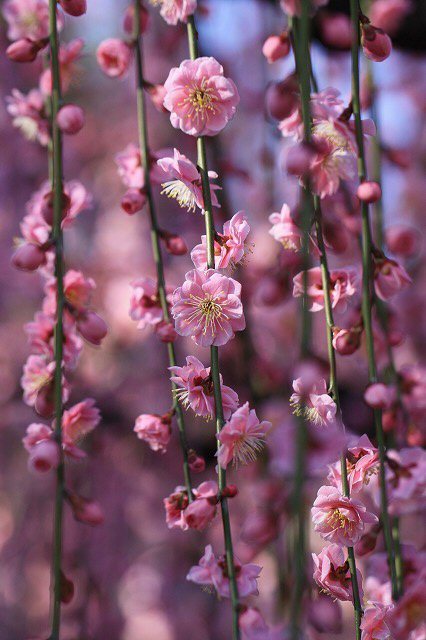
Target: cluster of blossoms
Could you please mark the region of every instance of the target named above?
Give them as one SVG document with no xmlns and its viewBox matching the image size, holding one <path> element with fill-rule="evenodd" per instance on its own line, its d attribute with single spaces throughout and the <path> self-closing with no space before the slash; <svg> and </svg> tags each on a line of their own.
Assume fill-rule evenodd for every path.
<svg viewBox="0 0 426 640">
<path fill-rule="evenodd" d="M 100 421 L 100 413 L 92 397 L 67 407 L 59 418 L 56 414 L 58 393 L 62 395 L 62 403 L 67 404 L 71 394 L 70 378 L 76 368 L 85 341 L 98 346 L 107 333 L 106 323 L 92 310 L 91 297 L 96 284 L 79 271 L 71 269 L 61 274 L 61 294 L 57 285 L 57 246 L 60 241 L 55 234 L 55 202 L 58 185 L 45 181 L 31 197 L 26 206 L 26 213 L 20 225 L 22 237 L 16 239 L 11 263 L 18 269 L 29 272 L 38 272 L 43 281 L 44 297 L 41 310 L 36 312 L 33 320 L 25 325 L 30 350 L 30 354 L 24 366 L 21 380 L 24 402 L 48 422 L 33 422 L 27 428 L 23 444 L 28 453 L 28 466 L 31 471 L 42 473 L 58 468 L 66 459 L 81 460 L 88 455 L 80 445 L 84 438 L 96 428 Z M 7 49 L 7 56 L 17 62 L 31 62 L 49 45 L 49 5 L 47 0 L 6 0 L 2 11 L 8 25 L 8 37 L 14 41 Z M 15 89 L 7 100 L 7 108 L 14 126 L 20 129 L 24 136 L 44 146 L 51 146 L 53 123 L 49 117 L 52 91 L 52 71 L 48 68 L 41 73 L 38 87 L 25 95 Z M 91 207 L 91 196 L 78 180 L 64 183 L 59 197 L 62 217 L 60 224 L 62 231 L 70 228 L 81 213 Z M 98 502 L 86 499 L 64 486 L 62 498 L 67 500 L 76 519 L 91 526 L 103 523 L 103 514 Z M 79 39 L 61 46 L 58 55 L 63 92 L 67 91 L 75 72 L 75 61 L 79 58 L 84 42 Z M 56 125 L 62 133 L 77 134 L 85 123 L 82 109 L 76 105 L 66 104 L 58 110 Z M 85 0 L 60 0 L 62 11 L 73 16 L 82 15 L 86 10 Z M 63 601 L 70 602 L 74 589 L 73 584 L 62 574 L 62 581 L 67 584 L 68 596 L 63 595 Z M 58 31 L 64 26 L 65 17 L 58 7 L 57 18 Z M 63 297 L 63 312 L 58 312 L 58 295 Z M 61 369 L 60 384 L 55 373 L 58 365 Z M 62 362 L 58 358 L 58 353 L 62 353 Z M 50 50 L 50 58 L 55 54 Z"/>
</svg>

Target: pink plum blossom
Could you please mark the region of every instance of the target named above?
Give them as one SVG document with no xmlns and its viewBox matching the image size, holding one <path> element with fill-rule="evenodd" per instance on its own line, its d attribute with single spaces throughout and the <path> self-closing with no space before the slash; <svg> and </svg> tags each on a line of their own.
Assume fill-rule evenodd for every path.
<svg viewBox="0 0 426 640">
<path fill-rule="evenodd" d="M 364 610 L 364 614 L 360 626 L 362 631 L 361 640 L 391 640 L 392 636 L 389 628 L 386 622 L 388 610 L 388 608 L 378 603 L 374 603 L 373 606 L 370 606 Z"/>
<path fill-rule="evenodd" d="M 343 601 L 351 601 L 353 597 L 351 577 L 348 560 L 345 556 L 343 548 L 337 544 L 331 544 L 324 547 L 319 554 L 312 553 L 314 568 L 313 578 L 323 591 L 334 598 Z M 357 578 L 359 587 L 361 590 L 362 580 L 361 573 L 357 569 Z"/>
<path fill-rule="evenodd" d="M 50 138 L 49 131 L 49 126 L 45 106 L 44 98 L 41 92 L 36 89 L 31 90 L 26 96 L 17 89 L 13 89 L 10 96 L 6 98 L 8 112 L 12 117 L 12 124 L 21 131 L 24 137 L 31 141 L 37 141 L 43 146 L 47 146 Z"/>
<path fill-rule="evenodd" d="M 395 605 L 388 613 L 387 621 L 392 633 L 391 638 L 397 640 L 423 640 L 425 628 L 426 592 L 424 587 L 426 574 L 424 573 L 404 592 Z M 416 636 L 415 631 L 419 628 L 419 635 Z"/>
<path fill-rule="evenodd" d="M 241 299 L 241 285 L 235 280 L 221 274 L 213 269 L 208 269 L 207 271 L 193 270 L 187 273 L 183 285 L 174 291 L 172 299 L 172 314 L 175 320 L 175 327 L 178 334 L 184 336 L 191 336 L 195 343 L 201 346 L 220 346 L 225 344 L 234 337 L 236 331 L 242 331 L 245 327 L 245 321 Z"/>
<path fill-rule="evenodd" d="M 283 32 L 282 34 L 278 35 L 272 35 L 267 38 L 264 43 L 262 48 L 262 52 L 268 62 L 272 63 L 287 56 L 291 49 L 290 40 L 287 32 Z"/>
<path fill-rule="evenodd" d="M 210 367 L 206 368 L 195 356 L 186 356 L 186 365 L 182 367 L 175 366 L 169 368 L 172 374 L 171 380 L 178 388 L 175 393 L 177 397 L 184 407 L 190 407 L 196 414 L 210 419 L 214 414 L 214 400 L 212 380 L 210 374 Z M 238 406 L 238 395 L 229 387 L 223 384 L 221 376 L 221 390 L 224 414 L 225 419 L 228 419 Z"/>
<path fill-rule="evenodd" d="M 171 114 L 170 118 L 172 125 L 190 135 L 197 136 L 212 136 L 218 134 L 234 115 L 239 101 L 238 91 L 233 81 L 223 75 L 223 68 L 213 57 L 202 57 L 195 60 L 184 60 L 178 68 L 172 68 L 164 85 L 166 92 L 164 100 L 164 106 Z"/>
<path fill-rule="evenodd" d="M 239 617 L 239 623 L 242 640 L 283 640 L 283 632 L 281 628 L 277 628 L 273 629 L 267 625 L 261 613 L 255 608 L 250 607 L 243 610 Z"/>
<path fill-rule="evenodd" d="M 166 522 L 169 529 L 174 528 L 179 528 L 185 531 L 189 528 L 193 528 L 200 531 L 205 529 L 212 520 L 216 514 L 216 509 L 218 493 L 218 487 L 216 482 L 212 481 L 208 481 L 200 484 L 197 488 L 193 488 L 193 501 L 189 500 L 186 488 L 179 486 L 163 501 L 166 512 Z"/>
<path fill-rule="evenodd" d="M 374 280 L 375 292 L 380 299 L 386 301 L 398 293 L 412 283 L 412 280 L 406 271 L 404 267 L 393 260 L 379 257 L 374 259 Z"/>
<path fill-rule="evenodd" d="M 8 24 L 8 30 L 7 35 L 10 40 L 17 40 L 21 38 L 26 38 L 33 41 L 43 40 L 49 36 L 49 6 L 47 0 L 6 0 L 3 6 L 2 12 L 5 19 Z M 62 27 L 62 19 L 58 18 L 58 27 Z"/>
<path fill-rule="evenodd" d="M 78 71 L 78 67 L 75 63 L 80 59 L 84 45 L 83 39 L 77 38 L 65 44 L 60 44 L 59 55 L 61 86 L 63 92 L 68 91 Z M 52 91 L 52 78 L 50 68 L 46 68 L 42 73 L 39 80 L 39 87 L 44 95 L 50 95 Z"/>
<path fill-rule="evenodd" d="M 201 177 L 197 168 L 186 156 L 182 154 L 175 148 L 173 152 L 173 157 L 165 157 L 157 160 L 157 164 L 164 173 L 167 178 L 162 184 L 163 189 L 162 193 L 176 200 L 181 207 L 193 212 L 198 208 L 204 211 L 204 202 L 202 188 Z M 213 206 L 218 207 L 219 205 L 215 191 L 221 188 L 217 185 L 210 183 L 211 198 Z M 210 180 L 217 178 L 217 174 L 213 170 L 208 172 Z"/>
<path fill-rule="evenodd" d="M 171 420 L 169 415 L 162 416 L 154 414 L 143 414 L 138 416 L 135 423 L 134 430 L 138 438 L 148 443 L 149 447 L 154 451 L 158 451 L 161 453 L 165 453 L 171 436 Z"/>
<path fill-rule="evenodd" d="M 355 272 L 349 269 L 330 270 L 330 288 L 329 292 L 333 309 L 343 312 L 346 308 L 348 299 L 354 296 L 357 290 Z M 310 304 L 310 309 L 313 313 L 324 309 L 324 293 L 323 289 L 321 271 L 319 266 L 308 270 L 308 281 L 307 294 Z M 301 272 L 293 278 L 293 297 L 299 297 L 303 296 L 304 289 L 303 282 L 303 272 Z"/>
<path fill-rule="evenodd" d="M 361 43 L 364 54 L 370 60 L 377 62 L 381 62 L 388 58 L 392 50 L 392 42 L 389 36 L 381 29 L 370 24 L 363 24 L 361 28 Z"/>
<path fill-rule="evenodd" d="M 367 511 L 366 507 L 359 501 L 352 498 L 345 497 L 337 488 L 329 486 L 322 486 L 319 490 L 311 511 L 315 530 L 327 541 L 343 546 L 352 546 L 359 541 L 364 531 L 366 524 L 374 524 L 379 520 L 375 515 Z"/>
<path fill-rule="evenodd" d="M 193 14 L 197 7 L 197 0 L 151 0 L 152 4 L 156 4 L 160 5 L 160 14 L 169 25 L 175 25 L 180 21 L 186 23 L 189 16 Z"/>
<path fill-rule="evenodd" d="M 147 276 L 131 282 L 132 289 L 132 293 L 130 301 L 130 317 L 134 320 L 138 322 L 137 329 L 144 329 L 148 326 L 155 326 L 163 321 L 163 314 L 158 293 L 157 282 Z"/>
<path fill-rule="evenodd" d="M 377 448 L 372 445 L 368 437 L 364 434 L 355 445 L 348 447 L 346 454 L 346 463 L 349 486 L 351 493 L 357 493 L 363 489 L 378 472 L 379 461 Z M 340 460 L 329 467 L 330 471 L 328 479 L 332 484 L 341 490 L 342 489 L 341 478 L 341 469 Z"/>
<path fill-rule="evenodd" d="M 42 312 L 36 312 L 33 321 L 26 324 L 24 329 L 28 337 L 28 342 L 33 354 L 45 356 L 49 359 L 53 360 L 54 350 L 54 336 L 55 318 L 51 315 L 46 314 Z M 63 352 L 64 366 L 68 369 L 74 369 L 82 349 L 82 342 L 75 330 L 74 324 L 65 314 L 63 325 L 63 333 L 64 337 Z"/>
<path fill-rule="evenodd" d="M 72 443 L 77 443 L 89 433 L 96 428 L 99 423 L 101 418 L 99 409 L 95 405 L 95 399 L 88 398 L 64 411 L 62 421 L 63 439 Z"/>
<path fill-rule="evenodd" d="M 291 16 L 301 16 L 301 0 L 281 0 L 280 5 L 284 12 Z M 327 4 L 329 0 L 313 0 L 312 5 L 314 8 L 318 8 Z"/>
<path fill-rule="evenodd" d="M 389 495 L 389 509 L 392 514 L 401 515 L 423 510 L 426 506 L 426 451 L 419 447 L 413 447 L 409 448 L 403 448 L 398 451 L 390 449 L 387 453 L 387 464 L 388 468 L 387 479 Z"/>
<path fill-rule="evenodd" d="M 307 419 L 315 424 L 323 426 L 329 426 L 334 424 L 336 420 L 337 408 L 336 404 L 327 391 L 326 383 L 324 379 L 320 378 L 313 380 L 308 377 L 303 376 L 293 381 L 293 386 L 294 392 L 290 398 L 290 403 L 293 408 L 296 415 L 304 415 Z"/>
<path fill-rule="evenodd" d="M 220 444 L 217 454 L 218 462 L 221 467 L 225 469 L 232 461 L 235 465 L 240 464 L 246 464 L 255 460 L 264 443 L 267 433 L 271 427 L 271 423 L 265 421 L 259 422 L 255 410 L 250 410 L 248 402 L 235 411 L 229 420 L 223 427 L 217 437 Z"/>
<path fill-rule="evenodd" d="M 211 545 L 207 545 L 203 556 L 200 560 L 198 565 L 192 567 L 187 576 L 188 580 L 201 585 L 214 587 L 220 597 L 230 597 L 230 587 L 225 558 L 215 556 Z M 253 594 L 258 595 L 257 579 L 260 575 L 261 567 L 254 564 L 246 564 L 242 565 L 235 561 L 234 563 L 235 567 L 239 596 L 243 598 Z"/>
<path fill-rule="evenodd" d="M 98 47 L 96 53 L 97 60 L 100 67 L 105 74 L 112 78 L 119 78 L 124 76 L 127 72 L 129 68 L 131 60 L 131 47 L 124 41 L 117 38 L 110 38 L 103 41 Z"/>
<path fill-rule="evenodd" d="M 381 383 L 374 383 L 368 386 L 364 394 L 364 400 L 369 406 L 375 409 L 382 409 L 382 410 L 391 408 L 395 403 L 397 399 L 397 395 L 395 387 Z"/>
<path fill-rule="evenodd" d="M 294 251 L 300 251 L 302 244 L 302 232 L 298 226 L 294 222 L 291 216 L 289 206 L 284 203 L 280 212 L 272 213 L 269 217 L 269 221 L 272 225 L 272 227 L 269 231 L 273 238 L 283 245 L 284 249 Z"/>
<path fill-rule="evenodd" d="M 145 185 L 144 169 L 142 165 L 141 156 L 139 147 L 131 143 L 125 147 L 123 151 L 115 155 L 115 161 L 117 166 L 118 172 L 123 184 L 130 189 L 143 189 Z M 158 158 L 165 159 L 166 153 L 168 157 L 172 152 L 168 150 L 161 150 L 151 154 L 150 178 L 151 182 L 159 184 L 164 180 L 164 170 L 157 165 Z"/>
<path fill-rule="evenodd" d="M 246 251 L 246 240 L 250 231 L 250 227 L 244 211 L 239 211 L 230 220 L 225 222 L 223 226 L 223 233 L 217 233 L 214 241 L 215 265 L 215 269 L 226 269 L 229 265 L 233 268 L 242 263 L 244 259 Z M 202 243 L 195 246 L 191 252 L 191 258 L 194 264 L 197 269 L 207 269 L 207 256 L 206 235 L 201 235 Z"/>
<path fill-rule="evenodd" d="M 412 0 L 375 0 L 371 6 L 369 13 L 370 20 L 375 26 L 380 28 L 390 35 L 394 35 L 398 30 L 407 15 L 413 10 L 414 6 Z"/>
</svg>

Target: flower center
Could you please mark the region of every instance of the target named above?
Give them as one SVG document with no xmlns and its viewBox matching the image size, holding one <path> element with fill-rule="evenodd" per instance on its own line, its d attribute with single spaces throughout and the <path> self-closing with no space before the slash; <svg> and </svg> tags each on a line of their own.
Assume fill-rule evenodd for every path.
<svg viewBox="0 0 426 640">
<path fill-rule="evenodd" d="M 194 192 L 181 180 L 172 180 L 162 184 L 163 189 L 161 193 L 166 195 L 168 197 L 176 200 L 181 207 L 193 212 L 195 211 L 197 202 Z"/>
<path fill-rule="evenodd" d="M 328 514 L 327 518 L 327 522 L 331 528 L 336 529 L 342 529 L 346 532 L 350 533 L 354 526 L 354 524 L 345 516 L 341 512 L 337 507 Z"/>
<path fill-rule="evenodd" d="M 227 317 L 223 310 L 222 305 L 215 300 L 212 295 L 209 294 L 203 298 L 191 295 L 188 304 L 194 307 L 194 310 L 188 318 L 188 322 L 197 321 L 200 325 L 204 325 L 203 334 L 205 334 L 210 331 L 214 334 L 219 326 L 220 329 L 222 318 L 226 319 Z"/>
<path fill-rule="evenodd" d="M 200 117 L 204 118 L 216 112 L 216 107 L 214 103 L 218 100 L 213 88 L 207 86 L 207 82 L 206 78 L 202 78 L 201 84 L 186 85 L 187 95 L 180 105 L 189 105 L 188 118 L 194 118 L 199 119 Z"/>
</svg>

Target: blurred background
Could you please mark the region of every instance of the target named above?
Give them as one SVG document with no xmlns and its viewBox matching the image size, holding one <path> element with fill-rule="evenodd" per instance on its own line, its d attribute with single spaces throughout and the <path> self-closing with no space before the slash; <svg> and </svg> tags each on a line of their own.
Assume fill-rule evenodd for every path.
<svg viewBox="0 0 426 640">
<path fill-rule="evenodd" d="M 65 140 L 65 177 L 79 180 L 93 193 L 93 205 L 66 234 L 66 267 L 79 269 L 96 280 L 95 306 L 107 321 L 110 332 L 99 349 L 87 345 L 73 380 L 72 403 L 93 396 L 102 411 L 102 422 L 85 444 L 90 456 L 85 461 L 68 465 L 69 484 L 79 493 L 99 500 L 105 512 L 105 524 L 93 530 L 75 522 L 66 510 L 64 568 L 77 587 L 75 599 L 64 608 L 63 640 L 225 640 L 229 635 L 229 607 L 184 578 L 190 566 L 197 563 L 207 541 L 222 551 L 222 533 L 219 518 L 204 534 L 166 529 L 162 500 L 181 482 L 180 455 L 176 433 L 164 457 L 152 452 L 133 434 L 134 419 L 142 412 L 164 413 L 170 406 L 166 352 L 149 331 L 138 331 L 128 314 L 131 280 L 144 275 L 154 276 L 147 215 L 126 216 L 119 206 L 123 191 L 113 157 L 137 138 L 133 73 L 120 82 L 107 79 L 97 67 L 94 51 L 102 39 L 123 36 L 122 17 L 127 3 L 120 0 L 89 0 L 87 15 L 77 20 L 67 18 L 62 39 L 85 38 L 85 48 L 68 99 L 85 107 L 86 125 L 82 133 Z M 280 247 L 269 234 L 268 216 L 285 202 L 296 204 L 298 183 L 284 173 L 286 146 L 264 102 L 267 87 L 287 76 L 293 69 L 292 57 L 269 66 L 260 51 L 266 37 L 285 28 L 285 18 L 277 3 L 257 0 L 203 0 L 198 24 L 202 54 L 216 56 L 239 87 L 241 102 L 235 119 L 219 137 L 208 142 L 210 168 L 218 172 L 222 187 L 217 225 L 244 208 L 252 226 L 252 252 L 236 276 L 243 284 L 248 330 L 221 350 L 224 382 L 237 390 L 241 403 L 250 400 L 262 418 L 273 421 L 272 445 L 262 461 L 239 472 L 240 497 L 231 503 L 237 557 L 263 566 L 257 603 L 269 621 L 280 622 L 292 587 L 286 578 L 287 555 L 285 537 L 291 471 L 282 450 L 290 447 L 291 421 L 288 405 L 293 367 L 298 358 L 298 308 L 291 295 L 291 280 L 299 264 L 281 262 Z M 27 472 L 27 455 L 20 442 L 34 414 L 22 401 L 19 381 L 28 352 L 23 326 L 41 306 L 42 286 L 37 276 L 18 272 L 9 265 L 13 242 L 30 195 L 47 178 L 46 150 L 23 139 L 6 112 L 5 99 L 14 87 L 26 93 L 38 84 L 37 65 L 15 65 L 2 56 L 0 62 L 0 244 L 0 440 L 0 640 L 47 636 L 54 475 L 34 476 Z M 425 5 L 419 0 L 393 36 L 395 49 L 389 60 L 374 66 L 378 117 L 384 152 L 383 177 L 385 224 L 408 223 L 421 233 L 424 228 L 426 68 L 424 56 Z M 425 299 L 421 294 L 426 275 L 422 247 L 408 265 L 415 284 L 398 298 L 395 313 L 405 338 L 395 353 L 398 366 L 422 364 L 425 342 Z M 314 67 L 320 87 L 337 86 L 346 102 L 350 97 L 350 56 L 324 26 L 324 14 L 345 9 L 346 2 L 331 2 L 315 19 Z M 144 39 L 146 78 L 153 83 L 164 83 L 170 68 L 188 56 L 184 25 L 169 28 L 151 6 L 152 24 Z M 364 350 L 338 362 L 346 427 L 355 433 L 372 433 L 371 417 L 361 399 L 367 381 Z M 175 146 L 195 162 L 195 142 L 171 127 L 168 116 L 149 105 L 149 141 L 153 150 Z M 182 211 L 156 191 L 161 226 L 182 235 L 191 249 L 203 231 L 203 217 Z M 209 463 L 199 482 L 213 475 L 215 444 L 212 425 L 187 414 L 190 443 Z M 334 246 L 332 265 L 359 265 L 359 250 L 354 236 L 342 225 L 343 252 Z M 190 258 L 165 255 L 169 287 L 179 286 L 191 265 Z M 251 518 L 260 512 L 271 520 L 272 533 L 260 549 L 252 545 Z M 307 480 L 307 506 L 311 503 L 329 462 L 337 458 L 335 450 L 322 459 L 323 472 Z M 180 363 L 192 352 L 205 362 L 207 353 L 181 338 L 176 343 Z M 314 316 L 316 356 L 326 355 L 321 313 Z M 351 638 L 346 626 L 340 635 L 316 633 L 312 638 Z M 1 24 L 1 50 L 7 47 L 5 23 Z M 413 523 L 407 519 L 402 525 L 412 541 Z M 335 213 L 329 208 L 330 225 L 335 224 Z M 278 496 L 278 514 L 271 496 Z M 312 548 L 320 546 L 312 534 Z"/>
</svg>

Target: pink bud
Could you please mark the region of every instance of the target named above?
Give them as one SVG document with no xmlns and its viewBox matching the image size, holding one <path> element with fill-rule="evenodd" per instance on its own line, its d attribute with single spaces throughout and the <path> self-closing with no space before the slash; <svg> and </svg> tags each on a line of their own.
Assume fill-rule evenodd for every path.
<svg viewBox="0 0 426 640">
<path fill-rule="evenodd" d="M 32 41 L 26 38 L 15 41 L 7 48 L 6 53 L 10 60 L 17 62 L 31 62 L 35 60 L 40 49 L 38 43 Z"/>
<path fill-rule="evenodd" d="M 371 181 L 366 181 L 361 183 L 358 187 L 357 191 L 357 195 L 360 200 L 368 204 L 376 202 L 381 198 L 382 194 L 381 187 L 377 182 Z"/>
<path fill-rule="evenodd" d="M 86 13 L 87 9 L 87 4 L 86 0 L 60 0 L 60 4 L 64 12 L 74 17 L 78 17 Z"/>
<path fill-rule="evenodd" d="M 406 258 L 411 257 L 417 253 L 419 249 L 419 232 L 412 227 L 403 225 L 393 225 L 385 230 L 386 245 L 391 253 Z"/>
<path fill-rule="evenodd" d="M 37 472 L 44 473 L 53 468 L 57 468 L 60 461 L 60 452 L 58 444 L 52 440 L 47 439 L 39 442 L 32 447 L 29 456 L 28 463 L 29 469 Z"/>
<path fill-rule="evenodd" d="M 376 525 L 368 533 L 363 535 L 359 541 L 355 546 L 356 555 L 363 556 L 373 551 L 376 547 L 379 533 L 380 533 L 381 527 Z"/>
<path fill-rule="evenodd" d="M 182 237 L 176 234 L 171 234 L 167 233 L 164 238 L 166 251 L 172 255 L 180 256 L 185 255 L 188 251 L 187 245 Z"/>
<path fill-rule="evenodd" d="M 395 403 L 396 397 L 395 389 L 382 383 L 374 383 L 368 386 L 364 394 L 364 400 L 369 406 L 375 409 L 388 409 Z"/>
<path fill-rule="evenodd" d="M 124 31 L 129 34 L 133 34 L 134 12 L 134 6 L 130 5 L 126 10 L 124 15 L 123 26 Z M 148 12 L 142 2 L 140 4 L 140 32 L 144 33 L 148 27 L 150 21 L 150 17 Z"/>
<path fill-rule="evenodd" d="M 55 411 L 54 388 L 54 381 L 52 377 L 40 390 L 37 395 L 34 407 L 36 412 L 41 416 L 45 418 L 48 418 L 54 415 Z"/>
<path fill-rule="evenodd" d="M 298 95 L 298 86 L 297 81 L 294 75 L 291 75 L 283 81 L 278 83 L 272 83 L 267 87 L 265 99 L 265 105 L 269 116 L 277 120 L 281 120 L 290 116 L 292 112 L 296 109 L 299 103 L 297 95 Z"/>
<path fill-rule="evenodd" d="M 230 484 L 225 487 L 222 491 L 222 497 L 227 498 L 232 498 L 238 495 L 238 489 L 236 485 L 234 484 Z"/>
<path fill-rule="evenodd" d="M 167 343 L 171 343 L 175 341 L 177 337 L 176 331 L 172 323 L 164 321 L 159 323 L 155 326 L 155 330 L 157 335 L 161 341 Z"/>
<path fill-rule="evenodd" d="M 122 40 L 111 38 L 102 42 L 99 46 L 96 53 L 98 63 L 105 74 L 112 78 L 121 77 L 128 71 L 131 59 L 131 50 L 128 44 Z"/>
<path fill-rule="evenodd" d="M 280 35 L 273 35 L 268 37 L 265 41 L 263 45 L 262 52 L 265 57 L 270 64 L 280 59 L 285 57 L 289 54 L 290 50 L 290 40 L 287 32 L 284 32 Z"/>
<path fill-rule="evenodd" d="M 358 328 L 350 329 L 340 329 L 336 327 L 333 330 L 333 347 L 342 356 L 353 354 L 360 346 L 361 340 L 361 332 Z"/>
<path fill-rule="evenodd" d="M 104 520 L 104 515 L 101 507 L 99 503 L 82 497 L 76 494 L 72 494 L 68 493 L 67 496 L 73 512 L 74 518 L 78 521 L 93 526 L 103 524 Z"/>
<path fill-rule="evenodd" d="M 84 339 L 94 345 L 99 346 L 106 335 L 108 330 L 105 322 L 99 315 L 92 311 L 87 311 L 80 315 L 77 320 L 77 328 Z"/>
<path fill-rule="evenodd" d="M 129 189 L 122 198 L 121 203 L 122 208 L 128 215 L 132 215 L 143 209 L 142 208 L 145 206 L 147 199 L 145 193 L 138 189 Z"/>
<path fill-rule="evenodd" d="M 17 268 L 26 271 L 35 271 L 37 268 L 46 263 L 46 256 L 44 251 L 39 246 L 29 243 L 25 243 L 16 249 L 11 260 L 12 265 Z"/>
<path fill-rule="evenodd" d="M 190 470 L 194 473 L 200 473 L 204 471 L 206 467 L 206 463 L 204 458 L 198 455 L 193 449 L 188 452 L 188 462 Z"/>
<path fill-rule="evenodd" d="M 339 50 L 346 50 L 350 49 L 352 41 L 352 33 L 351 22 L 348 16 L 342 13 L 325 12 L 318 15 L 318 18 L 322 40 L 326 45 Z"/>
<path fill-rule="evenodd" d="M 362 25 L 362 30 L 361 43 L 363 48 L 364 54 L 368 59 L 379 62 L 383 61 L 388 58 L 392 50 L 392 43 L 390 38 L 382 29 L 377 28 L 370 24 Z"/>
<path fill-rule="evenodd" d="M 54 218 L 54 195 L 53 191 L 51 191 L 45 194 L 44 194 L 41 205 L 41 214 L 43 218 L 48 225 L 52 226 Z M 68 213 L 70 209 L 71 204 L 71 200 L 69 196 L 63 192 L 62 197 L 62 219 L 64 219 Z"/>
<path fill-rule="evenodd" d="M 62 132 L 69 135 L 75 135 L 83 128 L 85 120 L 84 116 L 84 112 L 82 108 L 76 105 L 69 104 L 60 109 L 57 115 L 57 123 Z"/>
</svg>

